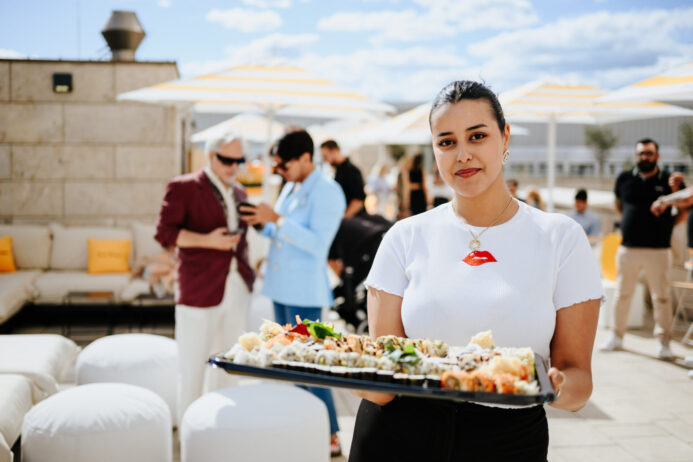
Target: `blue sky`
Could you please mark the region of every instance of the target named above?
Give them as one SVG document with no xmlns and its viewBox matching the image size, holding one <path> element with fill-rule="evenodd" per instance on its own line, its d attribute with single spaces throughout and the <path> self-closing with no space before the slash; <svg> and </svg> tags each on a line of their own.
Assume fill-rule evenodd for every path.
<svg viewBox="0 0 693 462">
<path fill-rule="evenodd" d="M 542 77 L 556 77 L 569 82 L 594 84 L 611 89 L 635 82 L 674 65 L 693 60 L 693 3 L 689 0 L 581 0 L 187 0 L 0 0 L 0 57 L 56 59 L 108 59 L 109 54 L 100 32 L 113 9 L 135 10 L 147 34 L 136 55 L 139 60 L 176 61 L 183 77 L 270 58 L 280 58 L 380 100 L 395 101 L 429 101 L 441 86 L 456 78 L 482 79 L 500 92 Z"/>
</svg>

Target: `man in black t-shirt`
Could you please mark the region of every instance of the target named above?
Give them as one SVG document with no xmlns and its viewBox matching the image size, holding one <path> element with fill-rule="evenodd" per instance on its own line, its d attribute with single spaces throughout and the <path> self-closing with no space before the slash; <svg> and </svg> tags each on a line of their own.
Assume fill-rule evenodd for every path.
<svg viewBox="0 0 693 462">
<path fill-rule="evenodd" d="M 342 154 L 339 145 L 333 140 L 327 140 L 321 144 L 321 151 L 323 159 L 332 165 L 335 169 L 335 181 L 341 185 L 346 198 L 347 206 L 344 217 L 348 218 L 365 213 L 364 203 L 365 199 L 364 186 L 363 178 L 360 170 L 350 162 L 348 158 Z"/>
<path fill-rule="evenodd" d="M 661 359 L 673 360 L 673 355 L 669 347 L 671 337 L 672 307 L 669 292 L 668 275 L 670 255 L 670 243 L 673 226 L 673 218 L 669 209 L 656 216 L 650 209 L 656 199 L 682 187 L 682 174 L 670 175 L 659 168 L 657 163 L 659 159 L 658 144 L 650 139 L 642 139 L 636 145 L 637 165 L 635 169 L 622 172 L 617 178 L 614 191 L 616 199 L 616 210 L 622 215 L 621 226 L 623 241 L 617 253 L 618 282 L 614 305 L 614 315 L 613 330 L 609 339 L 600 348 L 605 351 L 622 350 L 622 340 L 625 332 L 632 299 L 640 271 L 643 270 L 652 295 L 655 323 L 655 335 L 661 340 L 658 355 Z"/>
</svg>

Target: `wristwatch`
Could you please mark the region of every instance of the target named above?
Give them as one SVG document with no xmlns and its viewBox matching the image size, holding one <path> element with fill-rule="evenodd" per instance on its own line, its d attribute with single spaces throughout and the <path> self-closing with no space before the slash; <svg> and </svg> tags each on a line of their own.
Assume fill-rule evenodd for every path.
<svg viewBox="0 0 693 462">
<path fill-rule="evenodd" d="M 276 222 L 276 225 L 277 229 L 281 228 L 285 222 L 286 220 L 284 216 L 280 215 Z"/>
</svg>

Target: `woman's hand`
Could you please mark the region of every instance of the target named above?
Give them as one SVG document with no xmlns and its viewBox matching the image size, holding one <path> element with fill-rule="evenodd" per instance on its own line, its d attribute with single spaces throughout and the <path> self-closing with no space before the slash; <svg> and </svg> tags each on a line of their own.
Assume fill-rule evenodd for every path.
<svg viewBox="0 0 693 462">
<path fill-rule="evenodd" d="M 562 389 L 566 382 L 567 378 L 565 373 L 554 367 L 551 367 L 548 372 L 548 376 L 551 380 L 551 381 L 556 393 L 555 394 L 557 400 L 561 393 Z"/>
<path fill-rule="evenodd" d="M 361 391 L 352 390 L 352 393 L 360 398 L 368 400 L 380 406 L 384 406 L 390 402 L 395 398 L 395 395 L 375 392 Z"/>
</svg>

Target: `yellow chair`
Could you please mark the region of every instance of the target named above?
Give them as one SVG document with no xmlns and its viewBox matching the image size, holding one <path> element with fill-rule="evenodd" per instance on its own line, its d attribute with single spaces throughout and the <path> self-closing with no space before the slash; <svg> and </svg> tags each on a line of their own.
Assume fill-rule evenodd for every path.
<svg viewBox="0 0 693 462">
<path fill-rule="evenodd" d="M 622 235 L 612 232 L 605 236 L 602 243 L 601 256 L 601 269 L 603 278 L 613 282 L 617 281 L 616 255 L 619 247 L 622 241 Z"/>
</svg>

